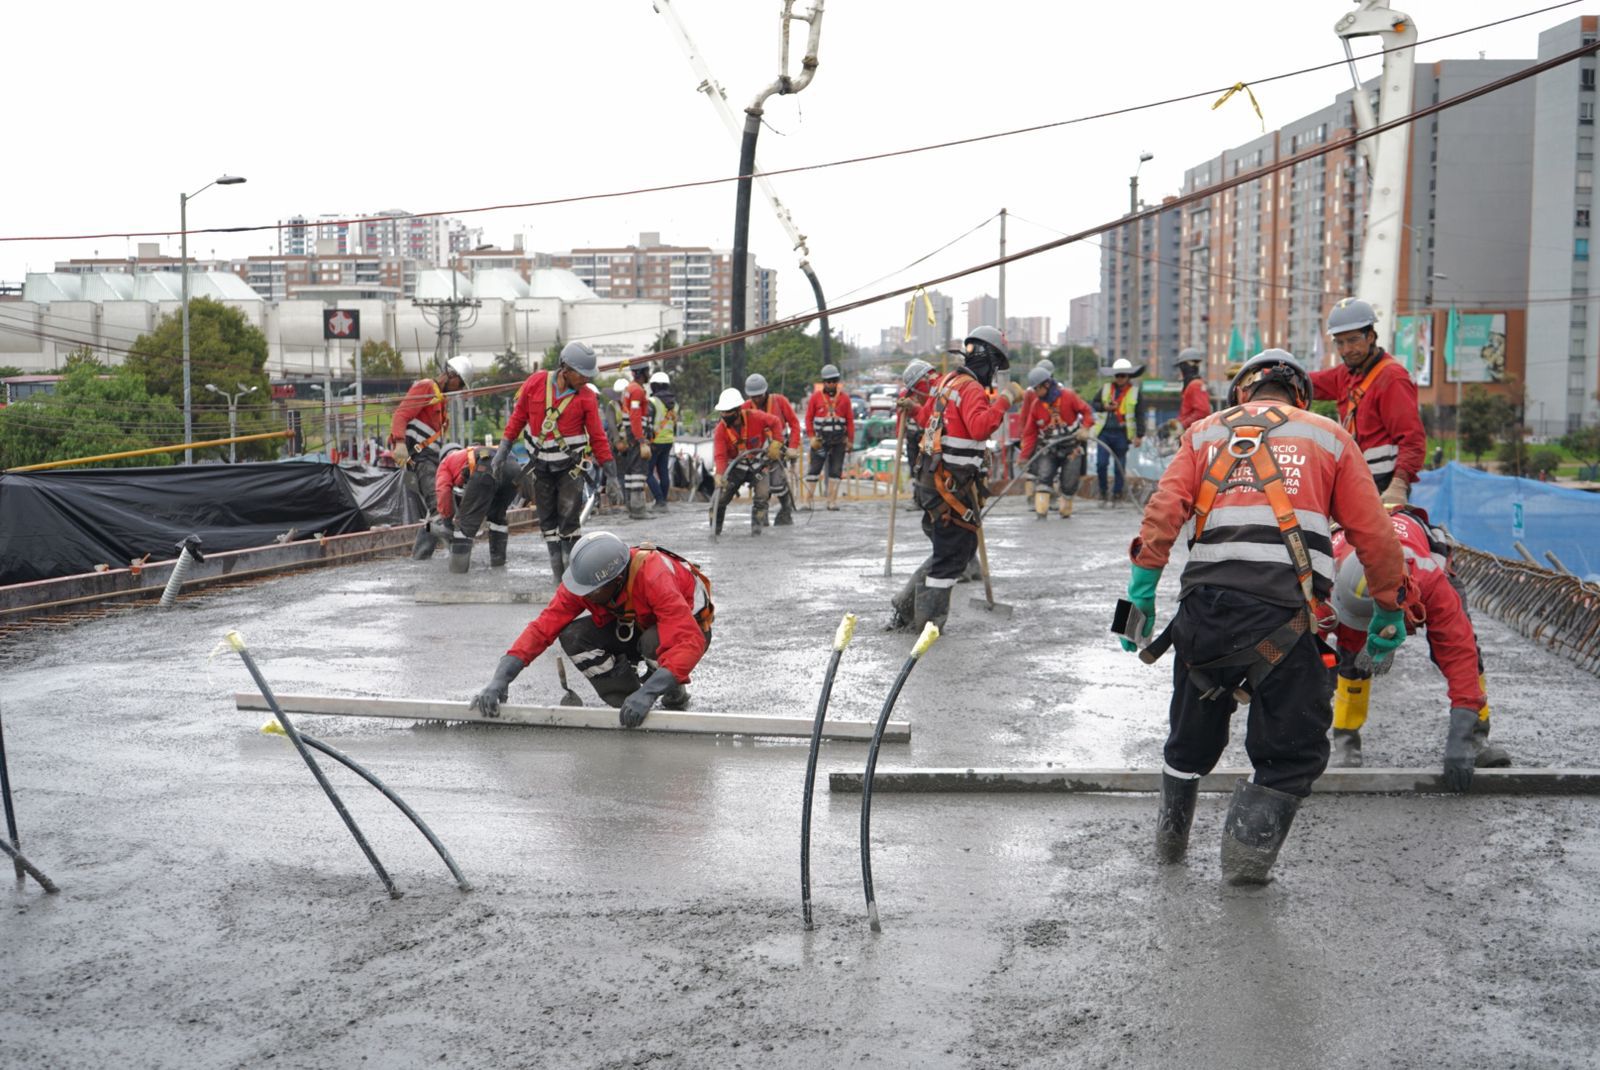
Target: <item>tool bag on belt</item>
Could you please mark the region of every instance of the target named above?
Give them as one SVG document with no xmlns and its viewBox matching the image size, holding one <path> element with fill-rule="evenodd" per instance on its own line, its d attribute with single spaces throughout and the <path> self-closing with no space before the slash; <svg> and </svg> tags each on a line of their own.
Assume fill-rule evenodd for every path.
<svg viewBox="0 0 1600 1070">
<path fill-rule="evenodd" d="M 933 414 L 922 434 L 922 444 L 915 475 L 914 495 L 917 505 L 932 514 L 935 522 L 952 524 L 970 531 L 976 531 L 980 520 L 979 512 L 987 495 L 980 465 L 948 464 L 945 458 L 945 410 L 955 390 L 949 384 L 961 371 L 952 373 L 933 390 Z"/>
<path fill-rule="evenodd" d="M 634 555 L 630 563 L 619 609 L 616 615 L 617 635 L 625 642 L 632 640 L 636 626 L 636 615 L 633 605 L 633 588 L 637 575 L 651 554 L 661 554 L 687 568 L 701 587 L 704 595 L 704 605 L 694 612 L 694 617 L 703 634 L 709 637 L 715 616 L 711 581 L 698 565 L 673 551 L 658 547 L 648 541 L 637 545 L 641 553 Z"/>
</svg>

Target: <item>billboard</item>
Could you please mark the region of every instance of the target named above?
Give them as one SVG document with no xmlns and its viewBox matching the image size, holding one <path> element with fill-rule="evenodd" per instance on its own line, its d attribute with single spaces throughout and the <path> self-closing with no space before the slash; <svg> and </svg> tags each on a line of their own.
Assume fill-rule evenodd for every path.
<svg viewBox="0 0 1600 1070">
<path fill-rule="evenodd" d="M 1402 315 L 1397 318 L 1394 349 L 1391 356 L 1406 368 L 1418 387 L 1430 386 L 1433 348 L 1432 333 L 1432 315 Z"/>
<path fill-rule="evenodd" d="M 1452 310 L 1447 331 L 1445 349 L 1447 381 L 1462 383 L 1480 383 L 1501 382 L 1506 378 L 1507 338 L 1506 317 L 1505 313 L 1458 313 Z"/>
</svg>

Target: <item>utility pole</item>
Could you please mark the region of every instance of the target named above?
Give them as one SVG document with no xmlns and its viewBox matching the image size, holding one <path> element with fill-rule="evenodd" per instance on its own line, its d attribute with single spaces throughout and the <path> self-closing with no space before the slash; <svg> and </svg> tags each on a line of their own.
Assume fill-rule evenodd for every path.
<svg viewBox="0 0 1600 1070">
<path fill-rule="evenodd" d="M 1006 265 L 1003 261 L 999 266 L 998 293 L 998 310 L 997 314 L 999 322 L 995 325 L 1004 336 L 1007 326 L 1006 283 Z M 1007 209 L 1002 207 L 999 214 L 999 254 L 1002 261 L 1006 255 L 1006 235 Z"/>
<path fill-rule="evenodd" d="M 1133 251 L 1127 258 L 1131 273 L 1131 298 L 1129 336 L 1130 361 L 1136 364 L 1142 363 L 1143 351 L 1142 326 L 1142 223 L 1133 218 L 1131 243 Z M 1139 211 L 1138 182 L 1142 164 L 1153 158 L 1153 154 L 1144 151 L 1139 157 L 1135 172 L 1130 178 L 1130 217 L 1136 216 Z"/>
<path fill-rule="evenodd" d="M 448 299 L 419 299 L 412 302 L 421 312 L 426 322 L 435 327 L 436 333 L 433 374 L 438 374 L 449 358 L 458 355 L 462 328 L 469 328 L 475 324 L 482 302 L 475 298 L 463 298 L 458 295 L 456 268 L 451 263 L 452 296 Z M 457 398 L 451 405 L 451 418 L 458 428 L 465 426 L 462 402 Z M 470 313 L 463 319 L 463 311 Z"/>
</svg>

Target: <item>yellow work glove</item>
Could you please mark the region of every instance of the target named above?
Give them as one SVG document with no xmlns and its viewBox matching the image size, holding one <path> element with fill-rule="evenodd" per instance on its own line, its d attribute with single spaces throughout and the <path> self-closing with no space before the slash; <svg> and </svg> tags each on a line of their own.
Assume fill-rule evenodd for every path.
<svg viewBox="0 0 1600 1070">
<path fill-rule="evenodd" d="M 1396 472 L 1381 496 L 1382 503 L 1387 506 L 1398 506 L 1408 504 L 1409 483 L 1404 476 Z"/>
<path fill-rule="evenodd" d="M 775 461 L 781 459 L 783 452 L 783 446 L 781 442 L 777 440 L 769 440 L 766 452 L 769 459 Z"/>
<path fill-rule="evenodd" d="M 1089 441 L 1091 435 L 1091 429 L 1087 427 L 1080 427 L 1074 433 L 1076 438 L 1080 443 Z"/>
<path fill-rule="evenodd" d="M 403 440 L 395 443 L 391 448 L 391 454 L 396 463 L 403 466 L 408 463 L 410 455 L 409 450 Z"/>
<path fill-rule="evenodd" d="M 1003 386 L 998 393 L 1008 398 L 1010 404 L 1019 404 L 1023 399 L 1026 393 L 1025 388 L 1016 382 L 1009 382 Z"/>
<path fill-rule="evenodd" d="M 645 441 L 641 441 L 638 447 L 639 455 L 644 458 L 649 458 L 651 455 L 651 448 L 649 443 Z"/>
<path fill-rule="evenodd" d="M 820 437 L 815 436 L 810 439 L 810 449 L 813 451 L 819 451 L 822 447 L 822 441 Z"/>
<path fill-rule="evenodd" d="M 785 455 L 788 460 L 796 460 L 800 458 L 801 452 L 798 447 L 790 447 L 785 450 Z"/>
</svg>

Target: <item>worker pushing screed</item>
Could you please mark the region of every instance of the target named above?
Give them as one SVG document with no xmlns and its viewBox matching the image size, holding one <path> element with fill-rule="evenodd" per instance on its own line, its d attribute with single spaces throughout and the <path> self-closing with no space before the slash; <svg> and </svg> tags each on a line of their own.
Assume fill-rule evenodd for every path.
<svg viewBox="0 0 1600 1070">
<path fill-rule="evenodd" d="M 1336 423 L 1306 411 L 1313 391 L 1307 374 L 1288 352 L 1271 348 L 1246 362 L 1232 382 L 1228 408 L 1192 426 L 1146 507 L 1140 531 L 1130 547 L 1132 570 L 1127 599 L 1143 616 L 1143 625 L 1128 628 L 1134 636 L 1151 634 L 1157 582 L 1179 533 L 1194 520 L 1177 614 L 1143 656 L 1152 663 L 1171 644 L 1176 654 L 1156 837 L 1158 861 L 1179 862 L 1186 851 L 1199 780 L 1215 766 L 1228 742 L 1230 718 L 1241 701 L 1249 703 L 1246 746 L 1255 774 L 1237 781 L 1222 833 L 1223 878 L 1234 884 L 1266 883 L 1301 801 L 1327 765 L 1330 711 L 1323 648 L 1316 631 L 1334 619 L 1327 601 L 1334 584 L 1330 523 L 1340 523 L 1366 571 L 1375 607 L 1364 644 L 1370 658 L 1382 664 L 1404 640 L 1405 571 L 1400 545 L 1354 440 Z"/>
<path fill-rule="evenodd" d="M 631 547 L 611 532 L 585 534 L 574 547 L 567 572 L 545 610 L 528 625 L 500 661 L 490 681 L 470 703 L 471 709 L 487 717 L 497 716 L 511 684 L 526 666 L 556 641 L 605 704 L 619 709 L 622 727 L 638 727 L 658 700 L 669 710 L 685 710 L 688 704 L 690 675 L 709 645 L 714 613 L 709 579 L 696 565 L 671 551 L 645 543 Z"/>
</svg>

